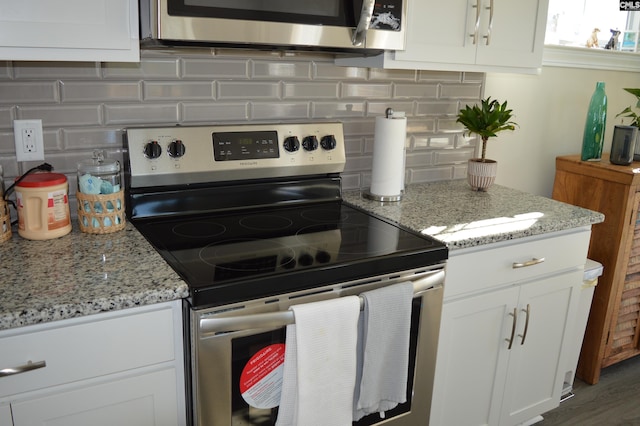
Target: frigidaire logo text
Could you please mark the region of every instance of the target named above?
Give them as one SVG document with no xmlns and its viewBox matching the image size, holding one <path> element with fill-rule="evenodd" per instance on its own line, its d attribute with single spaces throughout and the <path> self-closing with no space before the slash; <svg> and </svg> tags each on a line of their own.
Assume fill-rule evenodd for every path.
<svg viewBox="0 0 640 426">
<path fill-rule="evenodd" d="M 239 164 L 242 166 L 254 166 L 258 165 L 258 162 L 256 161 L 253 161 L 249 162 L 240 162 Z"/>
<path fill-rule="evenodd" d="M 620 3 L 620 10 L 623 11 L 636 11 L 640 10 L 640 1 L 629 1 L 621 0 Z"/>
</svg>

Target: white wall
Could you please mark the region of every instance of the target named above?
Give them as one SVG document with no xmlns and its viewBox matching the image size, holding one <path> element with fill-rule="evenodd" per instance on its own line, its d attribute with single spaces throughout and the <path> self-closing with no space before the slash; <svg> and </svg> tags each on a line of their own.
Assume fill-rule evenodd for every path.
<svg viewBox="0 0 640 426">
<path fill-rule="evenodd" d="M 625 87 L 640 88 L 640 73 L 553 67 L 544 67 L 539 75 L 523 75 L 490 73 L 486 75 L 485 95 L 502 101 L 507 100 L 515 115 L 514 120 L 520 125 L 516 131 L 501 133 L 498 138 L 489 141 L 487 156 L 500 162 L 496 183 L 536 194 L 550 197 L 554 180 L 556 155 L 580 154 L 587 108 L 597 81 L 604 81 L 608 100 L 608 114 L 604 150 L 609 153 L 614 124 L 620 124 L 621 120 L 614 117 L 627 106 L 635 106 L 635 97 L 624 91 Z"/>
</svg>

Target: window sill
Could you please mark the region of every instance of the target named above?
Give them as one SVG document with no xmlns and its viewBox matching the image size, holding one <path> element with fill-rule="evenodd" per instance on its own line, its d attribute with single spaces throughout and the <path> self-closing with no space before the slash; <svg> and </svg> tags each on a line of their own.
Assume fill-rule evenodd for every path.
<svg viewBox="0 0 640 426">
<path fill-rule="evenodd" d="M 640 71 L 640 53 L 635 53 L 614 51 L 610 51 L 602 49 L 591 49 L 587 48 L 545 45 L 543 52 L 543 66 L 550 66 L 576 68 L 596 69 L 635 72 Z"/>
</svg>

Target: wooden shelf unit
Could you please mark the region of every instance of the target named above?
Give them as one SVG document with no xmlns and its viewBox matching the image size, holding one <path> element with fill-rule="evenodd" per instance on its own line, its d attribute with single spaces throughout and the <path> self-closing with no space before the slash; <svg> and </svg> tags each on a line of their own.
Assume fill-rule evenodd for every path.
<svg viewBox="0 0 640 426">
<path fill-rule="evenodd" d="M 604 154 L 600 162 L 582 162 L 579 155 L 557 157 L 556 162 L 556 171 L 552 197 L 556 200 L 604 213 L 605 222 L 593 226 L 588 257 L 603 264 L 604 270 L 596 287 L 576 375 L 591 385 L 598 382 L 601 369 L 640 354 L 639 340 L 640 334 L 640 218 L 639 214 L 640 194 L 640 163 L 633 163 L 628 166 L 619 166 L 610 163 L 608 154 Z"/>
</svg>

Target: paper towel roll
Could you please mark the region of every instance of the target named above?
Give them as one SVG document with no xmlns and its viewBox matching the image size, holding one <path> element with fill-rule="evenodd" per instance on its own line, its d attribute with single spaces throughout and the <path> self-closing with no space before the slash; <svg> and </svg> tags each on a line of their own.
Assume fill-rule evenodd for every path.
<svg viewBox="0 0 640 426">
<path fill-rule="evenodd" d="M 404 178 L 406 127 L 406 117 L 391 116 L 393 117 L 376 117 L 374 140 L 372 174 L 370 193 L 375 196 L 388 197 L 400 196 L 404 188 Z"/>
</svg>

